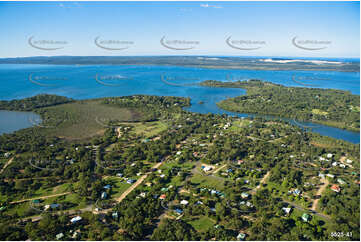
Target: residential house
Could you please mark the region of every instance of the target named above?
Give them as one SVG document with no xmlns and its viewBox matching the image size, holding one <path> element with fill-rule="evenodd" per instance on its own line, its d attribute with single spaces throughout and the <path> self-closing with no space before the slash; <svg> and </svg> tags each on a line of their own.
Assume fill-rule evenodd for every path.
<svg viewBox="0 0 361 242">
<path fill-rule="evenodd" d="M 301 219 L 305 222 L 308 222 L 311 218 L 311 216 L 309 214 L 305 213 L 304 213 L 301 218 L 303 218 Z"/>
<path fill-rule="evenodd" d="M 334 184 L 331 186 L 331 190 L 332 190 L 338 193 L 339 192 L 341 191 L 340 187 L 336 184 Z"/>
<path fill-rule="evenodd" d="M 336 177 L 332 174 L 328 174 L 325 176 L 331 177 L 329 178 L 333 178 Z"/>
<path fill-rule="evenodd" d="M 60 233 L 56 235 L 56 239 L 58 240 L 64 237 L 64 234 L 62 233 Z"/>
<path fill-rule="evenodd" d="M 346 184 L 347 183 L 340 178 L 338 178 L 337 181 L 339 183 L 342 185 Z"/>
<path fill-rule="evenodd" d="M 177 208 L 174 210 L 178 215 L 179 213 L 179 215 L 183 213 L 183 210 L 181 209 Z"/>
<path fill-rule="evenodd" d="M 245 199 L 249 197 L 249 194 L 245 192 L 242 192 L 241 195 L 242 198 Z"/>
<path fill-rule="evenodd" d="M 187 205 L 189 202 L 186 200 L 182 200 L 180 203 L 180 204 L 185 205 Z"/>
<path fill-rule="evenodd" d="M 78 216 L 75 217 L 70 220 L 72 222 L 70 223 L 75 223 L 81 221 L 82 219 L 82 217 Z"/>
<path fill-rule="evenodd" d="M 107 193 L 106 192 L 102 192 L 101 197 L 101 199 L 106 199 L 107 197 Z"/>
<path fill-rule="evenodd" d="M 239 241 L 243 241 L 246 237 L 246 234 L 244 233 L 239 233 L 237 236 L 237 240 Z"/>
<path fill-rule="evenodd" d="M 291 208 L 285 207 L 282 208 L 282 209 L 288 216 L 290 214 L 291 210 Z"/>
<path fill-rule="evenodd" d="M 160 195 L 159 199 L 162 200 L 163 200 L 167 197 L 165 196 L 167 195 L 164 194 Z"/>
</svg>

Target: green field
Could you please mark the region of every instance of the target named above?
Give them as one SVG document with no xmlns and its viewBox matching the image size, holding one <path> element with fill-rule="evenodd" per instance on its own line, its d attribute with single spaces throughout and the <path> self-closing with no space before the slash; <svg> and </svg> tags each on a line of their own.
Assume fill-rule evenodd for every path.
<svg viewBox="0 0 361 242">
<path fill-rule="evenodd" d="M 209 218 L 205 216 L 201 216 L 203 217 L 196 218 L 189 221 L 187 222 L 190 224 L 199 232 L 204 232 L 211 228 L 215 223 Z"/>
<path fill-rule="evenodd" d="M 133 110 L 102 104 L 100 100 L 93 100 L 89 101 L 82 101 L 54 106 L 42 109 L 40 112 L 45 121 L 43 125 L 49 128 L 40 129 L 47 134 L 69 139 L 85 139 L 97 135 L 102 135 L 107 127 L 110 121 L 130 121 L 139 118 L 142 114 Z"/>
</svg>

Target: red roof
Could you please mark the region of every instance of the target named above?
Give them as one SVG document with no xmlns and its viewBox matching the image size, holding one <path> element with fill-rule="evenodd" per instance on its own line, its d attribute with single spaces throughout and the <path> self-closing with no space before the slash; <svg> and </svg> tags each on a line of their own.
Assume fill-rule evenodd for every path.
<svg viewBox="0 0 361 242">
<path fill-rule="evenodd" d="M 160 199 L 165 199 L 166 197 L 165 193 L 164 195 L 163 193 L 160 197 Z"/>
<path fill-rule="evenodd" d="M 340 187 L 336 184 L 333 184 L 331 187 L 332 190 L 336 192 L 339 192 L 340 191 Z"/>
</svg>

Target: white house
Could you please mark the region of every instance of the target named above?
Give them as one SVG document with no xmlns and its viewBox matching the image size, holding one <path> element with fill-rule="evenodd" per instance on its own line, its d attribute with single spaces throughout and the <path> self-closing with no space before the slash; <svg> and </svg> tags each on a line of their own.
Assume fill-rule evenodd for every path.
<svg viewBox="0 0 361 242">
<path fill-rule="evenodd" d="M 182 200 L 180 203 L 180 204 L 185 205 L 187 205 L 189 202 L 186 200 Z"/>
</svg>

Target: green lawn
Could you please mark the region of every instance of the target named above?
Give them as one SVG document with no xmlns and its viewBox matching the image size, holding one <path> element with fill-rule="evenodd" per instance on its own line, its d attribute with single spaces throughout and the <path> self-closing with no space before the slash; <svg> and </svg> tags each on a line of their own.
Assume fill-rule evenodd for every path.
<svg viewBox="0 0 361 242">
<path fill-rule="evenodd" d="M 205 216 L 201 216 L 203 217 L 193 219 L 187 223 L 191 224 L 198 232 L 204 232 L 206 231 L 213 226 L 214 226 L 215 223 L 209 218 Z"/>
<path fill-rule="evenodd" d="M 199 174 L 195 174 L 191 179 L 191 182 L 194 183 L 198 184 L 203 187 L 204 186 L 214 188 L 218 190 L 222 190 L 224 187 L 224 181 L 226 181 L 222 179 L 218 179 L 214 177 L 208 176 L 204 176 Z"/>
<path fill-rule="evenodd" d="M 109 181 L 113 184 L 112 186 L 112 195 L 111 193 L 112 198 L 116 198 L 122 196 L 120 195 L 132 185 L 130 184 L 129 184 L 124 181 L 120 178 L 116 177 L 108 177 L 104 180 Z"/>
</svg>

